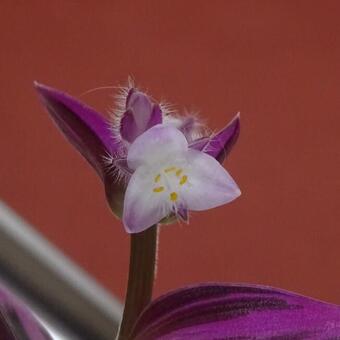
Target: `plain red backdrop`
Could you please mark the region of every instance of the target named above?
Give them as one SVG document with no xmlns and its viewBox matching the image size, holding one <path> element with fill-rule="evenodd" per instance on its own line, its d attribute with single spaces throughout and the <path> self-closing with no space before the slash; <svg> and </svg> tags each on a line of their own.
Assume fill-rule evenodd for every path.
<svg viewBox="0 0 340 340">
<path fill-rule="evenodd" d="M 126 283 L 129 239 L 120 222 L 113 217 L 106 205 L 101 184 L 94 172 L 57 131 L 38 101 L 31 84 L 35 79 L 78 96 L 92 88 L 122 84 L 130 74 L 157 99 L 165 98 L 179 108 L 199 111 L 213 130 L 220 128 L 240 110 L 242 117 L 241 138 L 225 165 L 242 188 L 243 196 L 231 204 L 214 210 L 193 214 L 190 225 L 176 225 L 162 228 L 155 294 L 197 281 L 226 281 L 261 283 L 280 287 L 340 304 L 340 231 L 339 226 L 340 170 L 340 62 L 340 3 L 335 1 L 60 1 L 2 1 L 0 5 L 1 143 L 0 196 L 41 231 L 49 239 L 115 294 L 123 298 Z M 112 90 L 100 90 L 81 96 L 84 101 L 105 113 L 112 104 Z"/>
</svg>

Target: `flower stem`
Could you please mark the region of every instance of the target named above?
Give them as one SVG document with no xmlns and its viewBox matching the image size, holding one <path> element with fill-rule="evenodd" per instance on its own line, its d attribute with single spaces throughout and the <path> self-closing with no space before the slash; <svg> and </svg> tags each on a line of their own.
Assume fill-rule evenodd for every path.
<svg viewBox="0 0 340 340">
<path fill-rule="evenodd" d="M 119 340 L 124 340 L 128 339 L 133 326 L 137 318 L 142 311 L 151 300 L 154 280 L 155 276 L 157 245 L 157 224 L 140 233 L 131 234 L 130 249 L 130 259 L 128 284 L 122 321 L 120 327 L 119 334 L 117 338 Z"/>
</svg>

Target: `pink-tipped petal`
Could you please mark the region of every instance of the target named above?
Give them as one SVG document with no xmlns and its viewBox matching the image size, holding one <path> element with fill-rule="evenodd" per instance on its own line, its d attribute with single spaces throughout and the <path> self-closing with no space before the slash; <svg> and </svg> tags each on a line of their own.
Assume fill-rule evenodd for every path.
<svg viewBox="0 0 340 340">
<path fill-rule="evenodd" d="M 136 139 L 130 147 L 127 158 L 128 164 L 131 169 L 135 169 L 142 164 L 158 164 L 164 160 L 168 159 L 170 161 L 175 157 L 177 157 L 187 150 L 188 146 L 185 136 L 177 129 L 172 126 L 165 126 L 159 124 L 148 130 Z"/>
<path fill-rule="evenodd" d="M 162 123 L 162 113 L 160 107 L 157 105 L 152 103 L 148 96 L 141 92 L 135 89 L 130 89 L 127 97 L 126 104 L 126 111 L 122 117 L 120 130 L 122 138 L 127 142 L 132 143 L 136 138 L 154 125 Z"/>
<path fill-rule="evenodd" d="M 137 233 L 146 229 L 159 222 L 163 218 L 167 216 L 170 212 L 169 207 L 163 205 L 165 192 L 154 192 L 153 189 L 155 187 L 154 180 L 154 176 L 147 167 L 141 166 L 132 175 L 125 193 L 123 216 L 123 223 L 125 228 L 128 233 Z"/>
<path fill-rule="evenodd" d="M 137 113 L 139 117 L 138 122 L 145 122 L 144 117 L 149 117 L 151 113 L 152 109 L 152 103 L 147 95 L 135 89 L 134 90 L 129 92 L 127 99 L 126 106 L 127 109 L 130 109 Z"/>
<path fill-rule="evenodd" d="M 191 210 L 197 211 L 209 209 L 228 203 L 237 198 L 241 193 L 237 185 L 229 174 L 216 159 L 202 152 L 190 149 L 188 152 L 186 157 L 188 166 L 188 181 L 182 186 L 181 195 L 188 209 Z"/>
</svg>

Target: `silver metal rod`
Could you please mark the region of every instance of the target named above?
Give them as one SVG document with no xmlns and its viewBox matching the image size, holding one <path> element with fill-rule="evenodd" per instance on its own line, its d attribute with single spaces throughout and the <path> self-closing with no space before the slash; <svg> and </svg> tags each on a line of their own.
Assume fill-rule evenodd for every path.
<svg viewBox="0 0 340 340">
<path fill-rule="evenodd" d="M 69 259 L 0 200 L 0 278 L 34 307 L 38 314 L 49 323 L 54 323 L 56 328 L 63 330 L 74 338 L 94 340 L 106 340 L 113 339 L 118 329 L 122 311 L 122 307 L 118 300 L 102 287 L 82 269 Z"/>
</svg>

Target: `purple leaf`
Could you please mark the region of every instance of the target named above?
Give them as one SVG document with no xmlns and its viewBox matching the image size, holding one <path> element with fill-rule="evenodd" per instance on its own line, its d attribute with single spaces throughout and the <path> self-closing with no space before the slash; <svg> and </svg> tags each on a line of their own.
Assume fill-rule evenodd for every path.
<svg viewBox="0 0 340 340">
<path fill-rule="evenodd" d="M 263 286 L 228 284 L 203 284 L 177 290 L 169 293 L 155 300 L 146 308 L 137 321 L 133 330 L 131 339 L 146 340 L 160 339 L 164 340 L 171 339 L 195 339 L 199 340 L 222 339 L 226 340 L 243 339 L 301 339 L 330 340 L 340 339 L 340 307 L 309 298 L 286 291 Z"/>
<path fill-rule="evenodd" d="M 16 298 L 3 287 L 0 286 L 0 340 L 48 340 L 52 339 L 48 333 L 29 310 Z"/>
<path fill-rule="evenodd" d="M 105 174 L 105 165 L 104 158 L 109 155 L 117 151 L 118 146 L 113 137 L 113 134 L 108 123 L 99 113 L 67 94 L 47 86 L 35 82 L 35 86 L 41 98 L 42 102 L 58 127 L 71 144 L 73 144 L 94 168 L 103 181 Z"/>
</svg>

